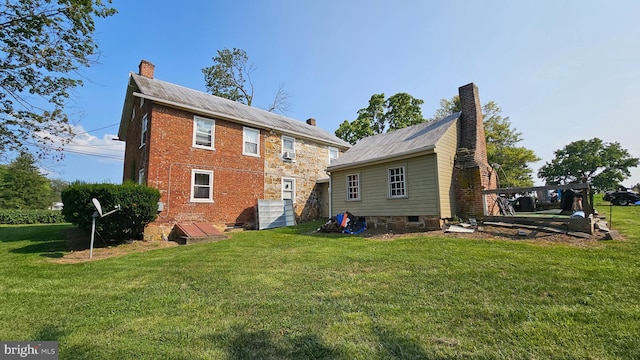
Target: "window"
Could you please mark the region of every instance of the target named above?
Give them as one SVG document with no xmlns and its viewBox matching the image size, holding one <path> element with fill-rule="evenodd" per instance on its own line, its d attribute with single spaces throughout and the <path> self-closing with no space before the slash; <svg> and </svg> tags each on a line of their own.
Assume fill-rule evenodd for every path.
<svg viewBox="0 0 640 360">
<path fill-rule="evenodd" d="M 253 156 L 260 156 L 259 149 L 260 131 L 252 128 L 244 127 L 243 130 L 243 154 Z"/>
<path fill-rule="evenodd" d="M 289 199 L 295 202 L 295 179 L 286 178 L 282 178 L 282 199 L 285 200 L 289 200 Z"/>
<path fill-rule="evenodd" d="M 195 147 L 207 149 L 214 149 L 215 122 L 214 120 L 195 116 L 194 121 L 193 146 Z"/>
<path fill-rule="evenodd" d="M 282 137 L 282 144 L 283 158 L 289 160 L 295 160 L 295 139 L 291 137 L 283 136 Z"/>
<path fill-rule="evenodd" d="M 139 107 L 142 108 L 144 104 L 144 100 L 145 102 L 144 98 L 140 98 L 140 102 Z"/>
<path fill-rule="evenodd" d="M 141 124 L 141 136 L 140 147 L 142 147 L 146 144 L 146 140 L 148 127 L 148 118 L 147 114 L 144 114 Z"/>
<path fill-rule="evenodd" d="M 329 162 L 331 162 L 333 160 L 338 158 L 339 156 L 339 150 L 336 148 L 332 147 L 328 147 Z"/>
<path fill-rule="evenodd" d="M 135 119 L 136 111 L 135 107 L 133 107 L 132 110 L 132 115 L 130 121 L 133 121 Z"/>
<path fill-rule="evenodd" d="M 144 169 L 140 169 L 138 173 L 138 183 L 140 184 L 144 184 L 145 180 L 145 171 Z"/>
<path fill-rule="evenodd" d="M 389 198 L 395 198 L 406 197 L 405 167 L 400 167 L 396 168 L 389 168 Z"/>
<path fill-rule="evenodd" d="M 360 191 L 359 178 L 359 174 L 350 174 L 352 175 L 347 175 L 347 200 L 360 200 Z"/>
<path fill-rule="evenodd" d="M 212 183 L 213 185 L 213 171 L 201 170 L 196 170 L 192 170 L 191 183 L 192 183 L 191 200 L 193 202 L 213 202 Z"/>
</svg>

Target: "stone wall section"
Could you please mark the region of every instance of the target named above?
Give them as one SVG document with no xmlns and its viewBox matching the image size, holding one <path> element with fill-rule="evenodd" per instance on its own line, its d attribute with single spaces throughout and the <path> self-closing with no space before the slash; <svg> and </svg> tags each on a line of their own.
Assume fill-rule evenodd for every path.
<svg viewBox="0 0 640 360">
<path fill-rule="evenodd" d="M 265 136 L 264 195 L 264 199 L 282 199 L 282 178 L 295 179 L 295 194 L 294 207 L 297 221 L 304 221 L 318 218 L 320 214 L 321 202 L 319 191 L 316 186 L 317 180 L 330 177 L 325 170 L 329 163 L 329 153 L 327 145 L 320 144 L 307 139 L 295 138 L 295 150 L 296 156 L 295 160 L 287 160 L 282 157 L 282 134 L 275 132 L 267 132 Z"/>
</svg>

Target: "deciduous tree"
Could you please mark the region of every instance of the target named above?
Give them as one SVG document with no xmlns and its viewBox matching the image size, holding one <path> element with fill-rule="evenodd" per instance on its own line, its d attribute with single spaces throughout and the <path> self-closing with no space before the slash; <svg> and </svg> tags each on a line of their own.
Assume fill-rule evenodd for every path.
<svg viewBox="0 0 640 360">
<path fill-rule="evenodd" d="M 22 153 L 13 161 L 8 165 L 2 165 L 3 171 L 0 171 L 0 208 L 9 209 L 46 209 L 51 203 L 53 193 L 48 179 L 42 174 L 36 166 L 34 157 L 28 153 Z"/>
<path fill-rule="evenodd" d="M 245 50 L 234 48 L 230 50 L 226 48 L 221 50 L 217 50 L 217 56 L 212 57 L 213 65 L 202 69 L 204 75 L 206 88 L 211 94 L 248 105 L 252 107 L 254 96 L 254 85 L 251 79 L 251 74 L 256 70 L 253 64 L 248 63 L 249 59 Z M 290 96 L 284 89 L 282 85 L 280 85 L 272 103 L 266 109 L 266 111 L 284 113 L 290 109 Z"/>
<path fill-rule="evenodd" d="M 500 187 L 524 187 L 533 185 L 533 171 L 528 164 L 540 160 L 532 150 L 516 145 L 523 139 L 522 134 L 512 127 L 509 117 L 501 117 L 502 110 L 493 100 L 483 105 L 483 122 L 484 122 L 488 161 L 498 173 L 500 181 Z M 435 111 L 433 119 L 440 119 L 461 110 L 459 96 L 455 96 L 451 99 L 441 99 L 440 108 Z"/>
<path fill-rule="evenodd" d="M 5 0 L 0 3 L 0 152 L 11 150 L 24 151 L 28 146 L 37 145 L 39 155 L 51 154 L 50 147 L 55 144 L 54 138 L 69 138 L 73 136 L 65 106 L 73 88 L 83 84 L 77 73 L 82 67 L 87 67 L 94 63 L 97 46 L 92 37 L 95 30 L 95 18 L 113 15 L 117 11 L 106 5 L 111 0 Z"/>
<path fill-rule="evenodd" d="M 358 110 L 358 117 L 352 122 L 345 120 L 335 132 L 336 136 L 352 144 L 365 137 L 383 133 L 387 131 L 391 131 L 424 122 L 420 106 L 424 101 L 416 98 L 406 93 L 398 93 L 386 99 L 384 93 L 372 95 L 369 101 L 369 106 Z"/>
<path fill-rule="evenodd" d="M 638 166 L 640 159 L 633 156 L 617 142 L 607 143 L 598 138 L 594 138 L 590 140 L 581 140 L 573 142 L 554 152 L 555 158 L 541 167 L 538 173 L 538 177 L 545 180 L 546 184 L 566 184 L 583 181 L 588 181 L 595 190 L 610 190 L 617 189 L 618 185 L 631 175 L 629 169 Z"/>
</svg>

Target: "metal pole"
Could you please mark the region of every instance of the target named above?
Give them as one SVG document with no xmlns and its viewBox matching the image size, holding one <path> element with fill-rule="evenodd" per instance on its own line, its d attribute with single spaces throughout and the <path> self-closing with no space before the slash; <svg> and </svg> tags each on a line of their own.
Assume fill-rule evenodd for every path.
<svg viewBox="0 0 640 360">
<path fill-rule="evenodd" d="M 90 260 L 92 257 L 94 243 L 95 231 L 96 218 L 98 215 L 97 211 L 96 213 L 95 211 L 92 216 L 92 229 L 91 233 L 90 252 Z"/>
</svg>

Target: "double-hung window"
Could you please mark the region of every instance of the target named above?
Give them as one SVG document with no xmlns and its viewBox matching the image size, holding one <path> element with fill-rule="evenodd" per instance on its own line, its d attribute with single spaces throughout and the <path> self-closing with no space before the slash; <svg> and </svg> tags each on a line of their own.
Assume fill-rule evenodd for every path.
<svg viewBox="0 0 640 360">
<path fill-rule="evenodd" d="M 333 147 L 328 147 L 328 151 L 329 163 L 331 163 L 331 161 L 338 158 L 339 156 L 339 151 L 337 148 Z"/>
<path fill-rule="evenodd" d="M 146 140 L 148 131 L 148 118 L 147 114 L 144 114 L 141 124 L 141 129 L 140 148 L 141 148 L 146 144 Z"/>
<path fill-rule="evenodd" d="M 260 146 L 260 130 L 251 128 L 245 127 L 243 129 L 243 155 L 260 156 L 259 150 Z"/>
<path fill-rule="evenodd" d="M 399 167 L 395 168 L 388 168 L 389 180 L 389 198 L 399 198 L 406 197 L 406 186 L 405 167 Z"/>
<path fill-rule="evenodd" d="M 207 170 L 201 170 L 193 169 L 191 176 L 191 202 L 213 202 L 213 171 Z"/>
<path fill-rule="evenodd" d="M 347 200 L 353 201 L 358 200 L 360 200 L 360 189 L 359 174 L 351 174 L 346 176 L 347 184 Z"/>
<path fill-rule="evenodd" d="M 282 136 L 282 143 L 283 159 L 290 160 L 295 160 L 295 138 L 290 137 L 286 136 Z"/>
<path fill-rule="evenodd" d="M 194 116 L 193 141 L 193 147 L 196 147 L 206 149 L 214 149 L 215 127 L 215 120 L 203 118 L 198 116 Z"/>
</svg>

